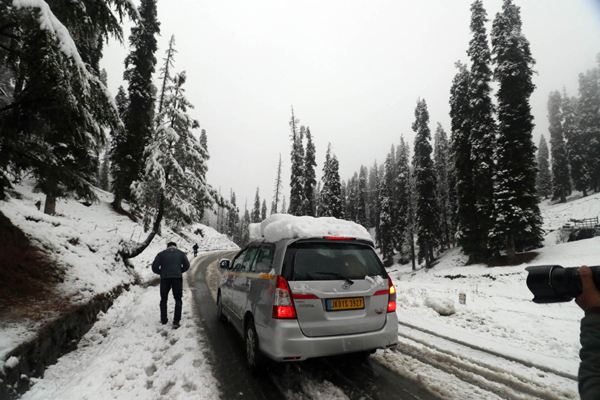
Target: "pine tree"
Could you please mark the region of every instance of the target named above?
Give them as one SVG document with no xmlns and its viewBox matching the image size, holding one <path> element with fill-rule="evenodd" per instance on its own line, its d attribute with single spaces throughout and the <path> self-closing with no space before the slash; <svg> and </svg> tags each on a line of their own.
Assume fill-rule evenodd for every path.
<svg viewBox="0 0 600 400">
<path fill-rule="evenodd" d="M 109 152 L 106 148 L 103 155 L 103 158 L 100 169 L 99 184 L 100 188 L 106 191 L 108 191 L 110 187 L 110 167 Z"/>
<path fill-rule="evenodd" d="M 257 186 L 256 195 L 255 193 L 254 207 L 252 211 L 251 218 L 251 222 L 254 223 L 258 223 L 262 221 L 261 218 L 261 205 L 259 193 L 259 189 Z"/>
<path fill-rule="evenodd" d="M 541 226 L 542 221 L 535 188 L 536 174 L 535 147 L 532 140 L 533 120 L 529 99 L 535 87 L 532 80 L 534 60 L 531 54 L 529 43 L 522 33 L 519 7 L 515 6 L 511 0 L 504 0 L 502 12 L 497 14 L 493 22 L 492 35 L 492 42 L 495 66 L 494 79 L 498 82 L 499 88 L 497 93 L 499 129 L 496 154 L 497 164 L 495 177 L 494 198 L 495 208 L 494 212 L 495 222 L 491 235 L 499 248 L 506 247 L 508 259 L 514 259 L 517 251 L 540 246 L 542 237 Z"/>
<path fill-rule="evenodd" d="M 288 212 L 286 200 L 285 195 L 283 197 L 281 210 L 280 211 L 281 214 L 287 214 Z"/>
<path fill-rule="evenodd" d="M 412 196 L 410 177 L 410 147 L 401 136 L 397 154 L 397 164 L 396 168 L 397 174 L 395 180 L 396 192 L 396 201 L 397 213 L 395 223 L 395 230 L 397 238 L 397 248 L 400 256 L 399 263 L 406 263 L 410 258 L 410 247 L 408 242 L 409 238 L 408 232 L 409 228 L 409 210 L 411 206 Z M 412 235 L 409 239 L 412 240 Z"/>
<path fill-rule="evenodd" d="M 303 215 L 305 199 L 304 194 L 304 157 L 303 138 L 305 131 L 305 126 L 298 127 L 299 120 L 294 116 L 293 107 L 292 109 L 292 116 L 289 122 L 291 132 L 290 136 L 292 141 L 291 162 L 290 192 L 288 213 L 292 215 Z"/>
<path fill-rule="evenodd" d="M 393 177 L 393 164 L 395 161 L 390 152 L 386 158 L 385 167 L 385 177 L 380 181 L 379 196 L 380 211 L 379 216 L 379 235 L 378 240 L 384 264 L 389 266 L 393 263 L 394 247 L 394 239 L 395 229 L 391 211 L 392 212 L 390 182 L 389 177 Z"/>
<path fill-rule="evenodd" d="M 476 231 L 474 237 L 477 241 L 478 254 L 477 258 L 487 258 L 489 245 L 487 240 L 493 224 L 493 182 L 494 166 L 493 155 L 495 144 L 496 124 L 493 116 L 494 111 L 491 96 L 491 88 L 490 84 L 492 77 L 490 66 L 491 58 L 485 26 L 488 19 L 481 0 L 475 0 L 471 7 L 472 16 L 471 25 L 472 38 L 469 44 L 468 54 L 471 60 L 471 66 L 469 78 L 469 104 L 470 116 L 469 120 L 472 167 L 472 179 L 475 198 L 475 205 L 476 217 L 475 221 Z"/>
<path fill-rule="evenodd" d="M 368 227 L 367 214 L 368 192 L 367 180 L 368 176 L 368 171 L 365 166 L 361 166 L 358 177 L 357 188 L 356 222 L 364 227 Z"/>
<path fill-rule="evenodd" d="M 369 227 L 378 227 L 379 209 L 378 194 L 379 184 L 380 186 L 377 162 L 376 160 L 373 166 L 369 169 L 368 192 L 368 221 Z"/>
<path fill-rule="evenodd" d="M 143 243 L 121 253 L 124 258 L 131 258 L 141 253 L 149 244 L 159 229 L 163 215 L 176 225 L 202 220 L 205 208 L 217 202 L 219 208 L 225 208 L 229 206 L 225 200 L 212 189 L 206 180 L 208 154 L 193 134 L 192 130 L 199 127 L 199 123 L 188 116 L 187 111 L 193 107 L 186 98 L 184 86 L 186 79 L 185 71 L 173 76 L 167 86 L 163 110 L 157 117 L 158 126 L 145 151 L 147 156 L 142 179 L 133 182 L 132 191 L 138 203 L 146 206 L 146 215 L 151 214 L 154 220 L 151 232 Z M 225 231 L 225 218 L 222 218 L 221 232 Z"/>
<path fill-rule="evenodd" d="M 139 178 L 144 161 L 144 150 L 154 131 L 154 118 L 155 96 L 156 89 L 152 81 L 156 63 L 155 53 L 157 49 L 156 35 L 160 34 L 160 24 L 157 20 L 157 13 L 156 0 L 142 0 L 138 10 L 140 17 L 139 23 L 131 29 L 130 43 L 131 51 L 125 59 L 125 65 L 124 80 L 128 81 L 129 107 L 124 123 L 125 127 L 124 140 L 114 144 L 119 148 L 113 146 L 115 154 L 112 156 L 115 198 L 113 204 L 116 211 L 122 211 L 121 200 L 130 198 L 130 187 L 132 182 Z"/>
<path fill-rule="evenodd" d="M 559 198 L 561 203 L 565 203 L 567 195 L 570 195 L 571 191 L 570 174 L 569 170 L 567 150 L 564 138 L 562 119 L 562 99 L 558 90 L 550 93 L 548 101 L 548 112 L 552 166 L 552 185 L 554 189 L 553 198 Z"/>
<path fill-rule="evenodd" d="M 275 187 L 273 199 L 271 207 L 271 214 L 275 214 L 278 213 L 279 200 L 282 190 L 282 181 L 281 177 L 282 169 L 281 154 L 280 154 L 277 172 L 275 183 Z"/>
<path fill-rule="evenodd" d="M 321 193 L 321 216 L 329 216 L 342 219 L 344 215 L 341 187 L 341 182 L 339 174 L 339 164 L 336 157 L 331 150 L 331 144 L 329 144 L 326 155 L 326 160 L 323 169 L 323 187 Z"/>
<path fill-rule="evenodd" d="M 350 178 L 345 186 L 345 218 L 350 221 L 357 222 L 358 192 L 358 173 L 355 172 L 351 179 Z"/>
<path fill-rule="evenodd" d="M 236 197 L 235 192 L 231 191 L 230 200 L 231 208 L 228 213 L 226 234 L 231 238 L 236 239 L 238 234 L 239 213 L 236 204 Z"/>
<path fill-rule="evenodd" d="M 434 260 L 434 250 L 438 243 L 439 231 L 438 211 L 437 207 L 434 169 L 431 157 L 432 149 L 430 142 L 431 138 L 431 134 L 428 126 L 429 122 L 429 116 L 425 100 L 418 100 L 415 112 L 415 121 L 411 127 L 416 134 L 414 149 L 413 166 L 415 172 L 416 192 L 416 217 L 417 239 L 419 247 L 418 256 L 420 260 L 425 260 L 426 267 L 430 268 Z"/>
<path fill-rule="evenodd" d="M 172 35 L 168 45 L 165 58 L 163 59 L 164 63 L 160 70 L 160 80 L 162 81 L 162 85 L 159 98 L 158 111 L 159 113 L 162 112 L 167 85 L 171 78 L 170 71 L 173 67 L 174 61 L 174 56 L 177 52 L 175 48 L 175 37 L 176 36 Z"/>
<path fill-rule="evenodd" d="M 576 190 L 583 192 L 584 197 L 587 196 L 587 190 L 591 181 L 591 175 L 586 158 L 586 151 L 587 145 L 584 140 L 583 136 L 581 132 L 577 110 L 577 99 L 569 96 L 564 92 L 562 98 L 563 129 L 567 142 L 567 151 L 573 185 Z"/>
<path fill-rule="evenodd" d="M 82 1 L 75 0 L 71 2 L 57 1 L 49 4 L 37 2 L 24 3 L 15 8 L 4 2 L 0 16 L 0 42 L 2 46 L 0 57 L 1 96 L 0 111 L 0 199 L 5 198 L 5 189 L 11 185 L 10 181 L 18 180 L 25 171 L 36 180 L 35 189 L 46 194 L 45 212 L 53 215 L 57 198 L 72 194 L 88 201 L 95 201 L 95 195 L 90 185 L 97 171 L 97 160 L 93 150 L 104 146 L 104 129 L 120 125 L 119 117 L 102 80 L 98 64 L 102 50 L 101 43 L 111 37 L 122 41 L 121 19 L 126 11 L 131 17 L 135 14 L 129 2 L 118 0 L 110 4 L 103 2 L 97 4 L 93 10 Z"/>
<path fill-rule="evenodd" d="M 547 143 L 545 139 L 544 135 L 542 135 L 540 141 L 537 158 L 537 163 L 538 171 L 536 183 L 536 187 L 538 195 L 543 198 L 546 199 L 551 196 L 552 192 L 552 179 L 550 171 L 549 154 Z"/>
<path fill-rule="evenodd" d="M 306 131 L 307 144 L 306 147 L 306 152 L 304 160 L 304 189 L 305 205 L 303 215 L 315 216 L 315 210 L 314 195 L 316 183 L 316 179 L 315 168 L 317 164 L 315 160 L 316 154 L 315 148 L 309 128 L 307 126 Z"/>
<path fill-rule="evenodd" d="M 476 194 L 472 176 L 473 164 L 471 139 L 470 141 L 471 107 L 469 92 L 470 82 L 470 74 L 465 64 L 457 63 L 458 72 L 454 77 L 451 89 L 450 105 L 451 125 L 451 145 L 454 163 L 456 179 L 455 190 L 456 194 L 457 234 L 458 243 L 465 254 L 469 255 L 469 263 L 479 262 L 487 252 L 487 248 L 481 248 L 477 235 L 477 216 L 475 204 Z"/>
<path fill-rule="evenodd" d="M 599 84 L 600 74 L 599 70 L 593 69 L 579 75 L 579 98 L 577 111 L 579 130 L 582 139 L 586 146 L 584 156 L 586 165 L 589 172 L 589 179 L 588 188 L 596 192 L 600 189 L 600 89 Z"/>
<path fill-rule="evenodd" d="M 439 217 L 441 232 L 443 237 L 442 244 L 449 248 L 453 235 L 453 205 L 451 202 L 451 197 L 450 188 L 452 171 L 451 166 L 450 147 L 446 133 L 439 122 L 434 137 L 434 165 L 437 193 L 437 205 L 440 212 Z"/>
<path fill-rule="evenodd" d="M 262 205 L 261 208 L 261 221 L 265 220 L 267 217 L 267 209 L 266 200 L 263 199 Z"/>
</svg>

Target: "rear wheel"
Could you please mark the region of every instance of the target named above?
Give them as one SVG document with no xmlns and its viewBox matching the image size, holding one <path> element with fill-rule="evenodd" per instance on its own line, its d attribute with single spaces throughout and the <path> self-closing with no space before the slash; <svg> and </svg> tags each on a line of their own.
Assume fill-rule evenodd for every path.
<svg viewBox="0 0 600 400">
<path fill-rule="evenodd" d="M 253 321 L 249 320 L 246 325 L 245 330 L 246 358 L 247 364 L 251 371 L 255 373 L 260 372 L 260 371 L 264 365 L 265 360 L 264 355 L 260 352 L 258 342 L 258 336 Z"/>
<path fill-rule="evenodd" d="M 217 299 L 217 316 L 220 321 L 225 322 L 227 321 L 227 317 L 223 314 L 223 309 L 222 300 L 220 292 L 219 293 Z"/>
</svg>

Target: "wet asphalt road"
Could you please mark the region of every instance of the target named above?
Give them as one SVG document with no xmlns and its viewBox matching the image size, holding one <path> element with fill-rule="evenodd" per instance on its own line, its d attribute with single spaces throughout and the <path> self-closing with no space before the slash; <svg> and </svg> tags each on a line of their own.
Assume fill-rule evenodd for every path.
<svg viewBox="0 0 600 400">
<path fill-rule="evenodd" d="M 265 373 L 255 376 L 248 371 L 245 365 L 245 352 L 243 339 L 232 326 L 217 319 L 216 305 L 206 282 L 206 268 L 222 258 L 232 259 L 236 251 L 210 253 L 201 257 L 193 263 L 198 265 L 192 270 L 193 278 L 189 280 L 189 286 L 193 292 L 194 310 L 197 314 L 199 328 L 203 329 L 211 351 L 208 356 L 216 378 L 220 382 L 221 398 L 225 400 L 244 399 L 283 399 L 287 397 L 313 399 L 306 388 L 314 383 L 317 387 L 327 381 L 336 386 L 351 400 L 406 399 L 437 400 L 435 396 L 418 386 L 415 382 L 408 380 L 370 359 L 360 362 L 347 357 L 329 357 L 309 360 L 298 363 L 270 363 Z"/>
</svg>

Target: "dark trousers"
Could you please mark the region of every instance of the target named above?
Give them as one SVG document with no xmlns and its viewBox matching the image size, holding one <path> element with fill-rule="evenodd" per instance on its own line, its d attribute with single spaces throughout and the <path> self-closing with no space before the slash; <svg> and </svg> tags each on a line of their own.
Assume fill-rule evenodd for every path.
<svg viewBox="0 0 600 400">
<path fill-rule="evenodd" d="M 168 321 L 167 312 L 167 303 L 169 291 L 172 289 L 175 302 L 175 309 L 173 323 L 179 323 L 181 319 L 182 309 L 182 278 L 162 278 L 160 284 L 160 294 L 161 298 L 160 305 L 161 321 L 164 325 Z"/>
</svg>

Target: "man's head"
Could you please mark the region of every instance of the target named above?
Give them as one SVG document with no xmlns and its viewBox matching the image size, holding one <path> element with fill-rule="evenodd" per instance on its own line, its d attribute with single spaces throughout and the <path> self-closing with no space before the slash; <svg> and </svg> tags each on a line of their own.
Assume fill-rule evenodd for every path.
<svg viewBox="0 0 600 400">
<path fill-rule="evenodd" d="M 168 243 L 167 244 L 167 248 L 172 247 L 177 247 L 177 244 L 174 242 L 170 242 Z"/>
</svg>

